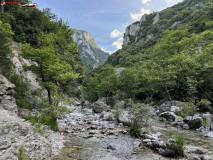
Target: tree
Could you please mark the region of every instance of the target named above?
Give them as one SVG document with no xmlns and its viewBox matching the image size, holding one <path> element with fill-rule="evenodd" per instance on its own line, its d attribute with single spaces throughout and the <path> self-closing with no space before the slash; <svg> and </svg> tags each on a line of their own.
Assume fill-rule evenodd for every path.
<svg viewBox="0 0 213 160">
<path fill-rule="evenodd" d="M 36 49 L 32 47 L 28 44 L 23 45 L 22 48 L 23 54 L 22 54 L 24 58 L 32 60 L 34 63 L 29 66 L 25 66 L 25 69 L 34 71 L 38 76 L 43 87 L 47 90 L 48 94 L 49 103 L 53 105 L 52 95 L 56 95 L 56 94 L 60 96 L 63 92 L 68 84 L 73 80 L 79 77 L 79 74 L 75 72 L 71 62 L 74 60 L 74 55 L 75 57 L 77 53 L 78 55 L 77 49 L 77 45 L 70 40 L 71 41 L 65 41 L 67 35 L 64 35 L 60 34 L 62 29 L 61 29 L 55 34 L 52 33 L 48 34 L 42 33 L 38 40 L 39 42 L 39 47 L 40 48 Z"/>
<path fill-rule="evenodd" d="M 10 52 L 9 43 L 11 40 L 11 36 L 15 33 L 13 33 L 9 24 L 7 23 L 2 23 L 2 21 L 0 21 L 0 65 L 1 63 L 0 68 L 0 74 L 2 74 L 6 76 L 7 77 L 8 77 L 10 72 L 12 68 L 12 65 L 10 60 L 9 57 Z"/>
</svg>

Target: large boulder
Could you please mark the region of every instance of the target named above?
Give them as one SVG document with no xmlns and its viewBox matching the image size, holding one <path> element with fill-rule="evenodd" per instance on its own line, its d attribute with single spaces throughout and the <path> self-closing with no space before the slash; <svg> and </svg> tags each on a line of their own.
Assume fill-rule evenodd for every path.
<svg viewBox="0 0 213 160">
<path fill-rule="evenodd" d="M 125 111 L 123 112 L 119 115 L 118 120 L 119 122 L 126 126 L 130 126 L 131 122 L 131 120 L 132 116 L 127 112 L 129 111 Z"/>
<path fill-rule="evenodd" d="M 164 112 L 175 112 L 177 110 L 178 111 L 181 109 L 177 106 L 179 106 L 183 103 L 182 102 L 176 101 L 167 101 L 163 103 L 158 107 L 158 112 L 157 113 L 158 115 Z"/>
<path fill-rule="evenodd" d="M 190 129 L 197 129 L 201 127 L 203 123 L 203 118 L 198 116 L 194 116 L 188 123 Z"/>
<path fill-rule="evenodd" d="M 159 117 L 163 117 L 164 118 L 169 122 L 174 122 L 177 118 L 177 116 L 172 112 L 164 112 L 160 114 Z"/>
<path fill-rule="evenodd" d="M 95 114 L 96 113 L 100 113 L 104 111 L 109 111 L 110 109 L 110 107 L 105 103 L 101 101 L 96 101 L 98 102 L 93 103 L 91 106 Z"/>
</svg>

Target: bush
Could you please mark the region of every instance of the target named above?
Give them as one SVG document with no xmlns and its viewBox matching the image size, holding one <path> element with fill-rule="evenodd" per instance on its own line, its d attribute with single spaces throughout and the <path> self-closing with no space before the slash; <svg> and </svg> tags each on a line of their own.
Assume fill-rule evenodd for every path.
<svg viewBox="0 0 213 160">
<path fill-rule="evenodd" d="M 129 132 L 132 137 L 136 138 L 140 138 L 141 136 L 141 127 L 136 121 L 134 122 L 130 125 L 130 129 Z"/>
<path fill-rule="evenodd" d="M 28 83 L 23 81 L 22 79 L 23 79 L 22 77 L 16 74 L 14 74 L 10 76 L 10 82 L 14 84 L 15 86 L 14 90 L 15 92 L 14 96 L 16 100 L 17 105 L 21 108 L 26 109 L 31 109 L 33 108 L 31 104 L 29 102 L 27 98 L 27 94 L 29 93 L 28 87 Z"/>
<path fill-rule="evenodd" d="M 184 155 L 184 138 L 183 134 L 176 134 L 178 135 L 174 135 L 174 137 L 176 141 L 175 143 L 168 146 L 170 150 L 171 149 L 174 153 L 174 157 L 183 157 Z"/>
</svg>

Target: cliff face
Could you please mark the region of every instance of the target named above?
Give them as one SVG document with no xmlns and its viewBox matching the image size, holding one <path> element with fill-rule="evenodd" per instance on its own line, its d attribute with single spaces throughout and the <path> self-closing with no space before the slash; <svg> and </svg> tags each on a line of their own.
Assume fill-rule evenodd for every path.
<svg viewBox="0 0 213 160">
<path fill-rule="evenodd" d="M 81 54 L 81 57 L 83 61 L 84 65 L 90 68 L 95 68 L 100 65 L 104 63 L 107 59 L 109 57 L 109 53 L 107 53 L 101 50 L 96 43 L 94 38 L 93 38 L 91 34 L 85 31 L 79 30 L 74 30 L 74 36 L 73 34 L 74 41 L 78 43 L 78 48 Z"/>
</svg>

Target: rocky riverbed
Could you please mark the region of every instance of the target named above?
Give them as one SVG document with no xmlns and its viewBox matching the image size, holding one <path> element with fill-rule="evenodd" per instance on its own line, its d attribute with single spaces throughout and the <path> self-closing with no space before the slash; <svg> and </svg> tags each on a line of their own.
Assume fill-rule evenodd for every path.
<svg viewBox="0 0 213 160">
<path fill-rule="evenodd" d="M 149 128 L 142 128 L 142 132 L 147 129 L 150 134 L 145 134 L 143 139 L 135 139 L 131 138 L 128 132 L 128 127 L 124 125 L 129 124 L 128 114 L 125 110 L 118 118 L 121 122 L 119 123 L 114 116 L 115 111 L 109 109 L 109 107 L 99 101 L 94 104 L 90 104 L 87 102 L 83 105 L 79 103 L 77 105 L 66 106 L 74 111 L 58 121 L 61 132 L 64 132 L 66 139 L 65 147 L 59 156 L 55 157 L 54 160 L 123 160 L 127 159 L 134 160 L 162 160 L 173 159 L 161 156 L 159 150 L 161 150 L 162 156 L 167 151 L 165 146 L 172 140 L 174 134 L 183 133 L 185 140 L 185 151 L 186 157 L 182 158 L 183 160 L 188 159 L 213 160 L 213 143 L 212 138 L 205 137 L 201 132 L 189 130 L 184 130 L 179 126 L 173 127 L 174 123 L 168 123 L 160 122 L 158 117 L 155 113 L 155 109 L 150 109 L 154 112 L 152 118 L 149 122 Z"/>
</svg>

